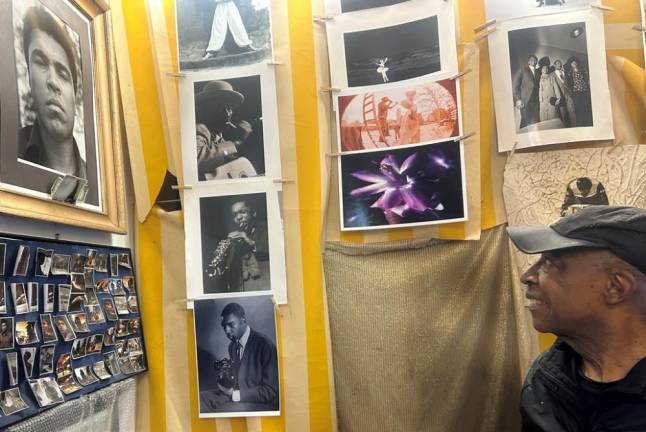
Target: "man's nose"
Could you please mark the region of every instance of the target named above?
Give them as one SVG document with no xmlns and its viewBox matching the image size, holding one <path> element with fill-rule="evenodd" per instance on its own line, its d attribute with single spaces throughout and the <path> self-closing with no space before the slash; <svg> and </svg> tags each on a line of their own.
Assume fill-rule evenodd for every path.
<svg viewBox="0 0 646 432">
<path fill-rule="evenodd" d="M 55 92 L 58 93 L 60 92 L 60 83 L 56 72 L 53 66 L 48 67 L 47 76 L 47 82 L 46 80 L 47 85 L 50 90 Z"/>
<path fill-rule="evenodd" d="M 523 284 L 537 283 L 538 279 L 538 269 L 540 265 L 540 259 L 531 265 L 521 276 L 520 279 Z"/>
</svg>

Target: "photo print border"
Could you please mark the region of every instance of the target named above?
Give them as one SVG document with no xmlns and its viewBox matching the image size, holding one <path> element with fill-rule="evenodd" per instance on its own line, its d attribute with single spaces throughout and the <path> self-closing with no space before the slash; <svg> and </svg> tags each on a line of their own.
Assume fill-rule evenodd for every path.
<svg viewBox="0 0 646 432">
<path fill-rule="evenodd" d="M 449 140 L 431 144 L 404 146 L 368 152 L 359 152 L 345 153 L 338 158 L 339 186 L 339 206 L 341 231 L 361 231 L 422 226 L 467 221 L 468 217 L 468 208 L 464 146 L 463 141 Z M 445 210 L 457 213 L 451 217 L 435 218 L 421 214 L 414 215 L 416 206 L 427 206 L 424 211 L 429 211 L 435 204 L 440 212 Z M 423 185 L 437 184 L 436 179 L 445 179 L 446 188 L 452 192 L 458 192 L 460 196 L 450 196 L 446 198 L 435 196 L 436 192 Z M 408 183 L 407 167 L 422 175 L 415 179 L 420 191 L 416 194 L 401 183 L 404 179 Z M 458 153 L 459 165 L 453 165 L 445 159 L 451 154 Z M 347 166 L 359 162 L 370 165 L 350 169 Z M 383 214 L 371 215 L 372 209 L 380 210 Z M 385 223 L 371 223 L 372 218 L 380 219 Z M 348 214 L 351 208 L 358 209 L 354 215 Z M 389 166 L 381 168 L 386 161 Z M 461 206 L 454 202 L 459 199 Z M 416 159 L 410 159 L 417 153 Z M 431 183 L 424 183 L 425 178 Z M 406 222 L 409 217 L 412 221 Z"/>
<path fill-rule="evenodd" d="M 256 294 L 256 295 L 219 298 L 204 298 L 195 301 L 193 318 L 196 355 L 196 370 L 198 413 L 199 418 L 278 416 L 281 412 L 281 395 L 282 391 L 279 373 L 282 359 L 278 350 L 277 327 L 275 307 L 271 294 Z M 217 359 L 217 355 L 213 352 L 213 348 L 219 348 L 218 351 L 226 356 L 221 358 L 229 358 L 228 346 L 230 342 L 224 333 L 221 326 L 221 312 L 229 303 L 238 303 L 245 311 L 245 315 L 250 328 L 263 335 L 272 342 L 276 348 L 276 370 L 278 409 L 269 411 L 242 411 L 235 406 L 235 402 L 227 403 L 222 411 L 216 410 L 206 412 L 202 411 L 200 383 L 212 380 L 217 378 L 206 368 L 200 368 L 200 364 L 204 365 L 204 358 L 211 355 Z M 248 405 L 242 403 L 243 407 Z M 208 365 L 213 368 L 212 364 Z"/>
<path fill-rule="evenodd" d="M 345 42 L 345 34 L 380 29 L 411 23 L 437 16 L 437 31 L 439 40 L 440 64 L 440 69 L 431 73 L 423 74 L 397 81 L 399 82 L 410 81 L 424 77 L 426 78 L 444 73 L 456 73 L 458 69 L 454 0 L 431 2 L 427 0 L 412 0 L 398 5 L 389 10 L 389 14 L 380 14 L 368 9 L 349 14 L 338 15 L 326 23 L 328 50 L 329 55 L 331 87 L 345 88 L 349 87 L 347 72 Z M 388 82 L 370 85 L 357 85 L 352 87 L 362 91 L 364 87 L 381 86 L 388 85 Z M 374 64 L 377 71 L 378 64 Z"/>
<path fill-rule="evenodd" d="M 269 179 L 280 178 L 281 172 L 277 99 L 276 91 L 275 72 L 273 66 L 266 64 L 259 64 L 237 68 L 232 68 L 215 72 L 211 71 L 204 71 L 192 73 L 181 80 L 179 87 L 181 141 L 184 175 L 184 181 L 188 184 L 198 185 L 217 184 L 228 182 L 249 182 L 261 179 Z M 264 162 L 265 174 L 254 177 L 225 179 L 199 180 L 197 164 L 195 100 L 194 84 L 198 82 L 217 81 L 247 77 L 259 75 L 262 112 L 262 126 Z"/>
<path fill-rule="evenodd" d="M 449 76 L 444 77 L 440 76 L 435 79 L 406 82 L 399 82 L 389 86 L 364 87 L 360 92 L 353 88 L 344 90 L 334 95 L 334 111 L 336 124 L 337 148 L 340 153 L 363 152 L 403 146 L 427 144 L 446 141 L 459 136 L 463 133 L 462 125 L 461 82 L 459 78 L 453 79 Z M 430 139 L 422 139 L 423 133 L 417 132 L 421 136 L 417 139 L 404 139 L 405 130 L 408 123 L 404 120 L 406 113 L 414 104 L 416 113 L 420 113 L 421 119 L 416 119 L 412 123 L 421 122 L 420 129 L 425 128 L 423 116 L 426 116 L 426 127 L 433 127 L 429 123 L 439 124 L 439 120 L 431 120 L 432 113 L 423 113 L 419 106 L 434 104 L 433 97 L 427 96 L 427 100 L 420 103 L 418 97 L 421 87 L 437 86 L 443 88 L 446 93 L 453 98 L 455 106 L 455 125 L 449 135 Z M 360 128 L 361 141 L 363 148 L 352 148 L 358 131 L 343 130 L 341 106 L 349 106 L 354 101 L 343 101 L 353 97 L 364 97 L 361 106 L 364 110 L 362 119 L 369 117 Z M 388 97 L 387 114 L 392 114 L 403 109 L 392 120 L 392 115 L 387 118 L 386 124 L 388 128 L 389 138 L 384 136 L 382 121 L 379 117 L 380 105 L 383 97 Z M 380 140 L 384 138 L 389 141 L 391 135 L 396 141 L 398 134 L 402 144 L 392 141 L 387 144 Z M 400 100 L 389 99 L 395 94 L 399 95 Z M 415 96 L 409 97 L 409 91 L 416 91 Z M 373 100 L 368 105 L 366 110 L 366 100 Z M 416 124 L 412 124 L 409 128 L 414 129 Z M 405 105 L 410 100 L 410 106 Z M 367 148 L 365 142 L 370 142 Z"/>
<path fill-rule="evenodd" d="M 210 188 L 197 188 L 192 190 L 184 196 L 186 210 L 184 219 L 186 235 L 185 239 L 186 257 L 186 281 L 188 305 L 191 309 L 193 299 L 212 296 L 227 297 L 241 296 L 272 292 L 278 304 L 287 304 L 286 267 L 282 213 L 280 198 L 282 191 L 281 185 L 270 182 L 255 182 L 253 183 L 225 183 L 217 186 L 217 193 Z M 270 263 L 270 289 L 266 291 L 235 292 L 211 294 L 206 294 L 202 276 L 203 268 L 201 215 L 200 198 L 239 196 L 259 193 L 266 193 L 267 215 L 267 223 Z"/>
<path fill-rule="evenodd" d="M 2 163 L 0 167 L 0 212 L 17 216 L 43 220 L 125 234 L 127 228 L 122 148 L 120 134 L 113 131 L 120 131 L 122 126 L 118 112 L 119 96 L 112 44 L 110 16 L 104 2 L 98 0 L 76 1 L 36 0 L 66 20 L 81 37 L 81 52 L 84 95 L 93 96 L 85 105 L 86 141 L 89 132 L 94 143 L 93 152 L 97 155 L 95 179 L 95 190 L 88 195 L 88 202 L 72 205 L 51 199 L 49 188 L 61 174 L 19 162 L 16 155 L 17 148 L 11 144 L 17 141 L 18 112 L 19 108 L 14 50 L 12 2 L 3 2 L 0 7 L 2 28 L 11 28 L 12 37 L 1 39 L 0 52 L 11 54 L 6 56 L 10 59 L 2 69 L 6 71 L 9 78 L 0 83 L 0 92 L 11 97 L 4 100 L 0 121 L 2 133 L 0 149 Z M 27 178 L 38 182 L 38 184 L 26 183 Z M 94 111 L 91 120 L 87 110 Z M 17 168 L 23 169 L 16 174 Z M 24 169 L 32 173 L 25 174 Z"/>
<path fill-rule="evenodd" d="M 586 141 L 610 140 L 614 138 L 605 50 L 599 50 L 598 46 L 605 46 L 603 11 L 591 8 L 583 10 L 550 15 L 551 19 L 549 25 L 545 25 L 545 16 L 537 16 L 499 23 L 496 31 L 489 35 L 490 59 L 496 123 L 498 134 L 498 151 L 503 152 L 518 149 L 553 144 Z M 588 66 L 593 126 L 563 128 L 522 133 L 516 133 L 515 109 L 514 105 L 509 42 L 509 32 L 530 28 L 579 23 L 585 23 L 588 61 Z"/>
<path fill-rule="evenodd" d="M 223 56 L 220 52 L 213 57 L 206 59 L 203 56 L 208 48 L 212 35 L 212 27 L 216 11 L 215 6 L 211 12 L 210 6 L 216 3 L 209 0 L 175 0 L 173 6 L 175 14 L 175 27 L 177 39 L 175 48 L 181 72 L 189 72 L 197 70 L 225 70 L 230 68 L 267 62 L 273 58 L 274 46 L 271 0 L 244 0 L 244 5 L 236 1 L 233 9 L 224 2 L 220 2 L 224 6 L 219 17 L 226 16 L 227 34 L 223 42 L 223 48 L 227 51 Z M 245 36 L 239 31 L 231 30 L 231 17 L 235 22 L 235 14 L 241 19 L 246 34 L 251 42 L 252 53 L 241 47 L 234 48 L 235 53 L 229 55 L 228 50 L 237 44 L 233 32 L 241 39 Z M 246 15 L 252 9 L 267 9 L 267 22 L 262 22 L 268 27 L 263 32 L 249 28 L 249 21 Z M 183 51 L 190 49 L 195 50 L 199 44 L 200 48 L 198 55 L 188 59 Z M 182 2 L 188 8 L 204 8 L 201 10 L 180 10 Z M 256 16 L 252 19 L 257 23 L 264 20 Z M 183 27 L 184 22 L 190 24 L 189 30 Z M 196 38 L 195 31 L 205 33 Z M 258 41 L 265 42 L 263 46 L 258 45 Z M 210 9 L 204 11 L 205 6 Z M 193 33 L 188 36 L 187 32 Z"/>
</svg>

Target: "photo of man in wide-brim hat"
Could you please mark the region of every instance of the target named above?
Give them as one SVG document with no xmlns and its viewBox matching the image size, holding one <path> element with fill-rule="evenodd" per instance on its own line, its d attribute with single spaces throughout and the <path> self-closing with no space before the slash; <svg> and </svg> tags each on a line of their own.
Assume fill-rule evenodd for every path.
<svg viewBox="0 0 646 432">
<path fill-rule="evenodd" d="M 229 82 L 223 80 L 209 81 L 195 95 L 196 121 L 196 136 L 198 175 L 199 180 L 210 180 L 220 178 L 235 178 L 256 176 L 257 173 L 252 164 L 245 158 L 239 157 L 238 149 L 253 132 L 251 124 L 245 120 L 241 120 L 235 125 L 232 120 L 234 110 L 241 106 L 245 99 L 244 95 L 234 89 Z M 224 170 L 223 165 L 228 165 Z"/>
</svg>

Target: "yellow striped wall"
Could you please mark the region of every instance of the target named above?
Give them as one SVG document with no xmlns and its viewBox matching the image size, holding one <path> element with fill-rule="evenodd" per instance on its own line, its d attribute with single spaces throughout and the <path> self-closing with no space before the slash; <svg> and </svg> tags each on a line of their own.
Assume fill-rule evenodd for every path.
<svg viewBox="0 0 646 432">
<path fill-rule="evenodd" d="M 322 182 L 329 168 L 325 155 L 329 147 L 320 142 L 329 125 L 325 123 L 326 105 L 317 88 L 325 83 L 325 53 L 320 51 L 322 30 L 312 23 L 312 10 L 321 11 L 321 0 L 271 0 L 276 57 L 285 64 L 277 67 L 283 175 L 296 181 L 285 185 L 285 222 L 289 304 L 277 311 L 279 349 L 281 358 L 282 415 L 276 418 L 219 420 L 197 418 L 197 394 L 192 316 L 184 304 L 183 225 L 181 213 L 167 214 L 152 206 L 167 168 L 181 177 L 178 141 L 177 83 L 165 73 L 176 67 L 174 9 L 173 0 L 111 0 L 112 14 L 129 155 L 133 173 L 139 223 L 136 230 L 138 274 L 149 370 L 138 382 L 137 431 L 324 432 L 334 430 L 334 406 L 322 270 L 320 257 L 322 225 L 324 221 L 327 185 Z M 630 123 L 642 140 L 645 127 L 643 54 L 638 33 L 629 28 L 640 21 L 639 0 L 605 0 L 605 4 L 615 7 L 615 12 L 606 13 L 608 55 L 623 57 L 631 62 L 624 65 L 625 97 Z M 505 156 L 497 154 L 486 41 L 482 42 L 478 60 L 480 180 L 480 226 L 489 229 L 505 220 L 501 194 L 501 185 Z M 462 43 L 473 40 L 473 28 L 484 21 L 483 0 L 458 0 L 458 39 Z M 440 237 L 458 238 L 465 230 L 461 224 L 440 228 Z M 392 240 L 411 238 L 412 232 L 398 229 L 388 236 Z M 361 233 L 341 236 L 344 241 L 363 241 Z M 542 347 L 551 342 L 548 335 L 541 338 Z M 635 88 L 642 88 L 641 97 L 634 95 Z"/>
</svg>

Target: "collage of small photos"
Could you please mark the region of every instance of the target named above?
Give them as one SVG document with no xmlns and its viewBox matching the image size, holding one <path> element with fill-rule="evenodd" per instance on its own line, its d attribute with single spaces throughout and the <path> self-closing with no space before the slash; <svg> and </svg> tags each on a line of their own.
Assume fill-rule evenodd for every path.
<svg viewBox="0 0 646 432">
<path fill-rule="evenodd" d="M 26 238 L 0 237 L 0 413 L 0 428 L 35 414 L 44 409 L 91 392 L 132 375 L 146 370 L 145 351 L 134 275 L 130 251 L 126 249 Z"/>
<path fill-rule="evenodd" d="M 467 210 L 460 87 L 456 45 L 455 1 L 419 0 L 326 0 L 327 32 L 334 114 L 337 131 L 341 230 L 363 230 L 405 227 L 463 221 L 468 219 Z"/>
<path fill-rule="evenodd" d="M 179 73 L 179 103 L 184 190 L 183 195 L 186 259 L 187 307 L 194 309 L 198 371 L 199 417 L 279 415 L 279 401 L 274 303 L 283 304 L 287 302 L 285 257 L 282 215 L 282 185 L 275 67 L 270 2 L 265 0 L 216 1 L 210 0 L 175 0 Z M 263 353 L 271 353 L 259 374 L 247 370 L 249 356 L 254 356 L 262 341 Z M 250 398 L 247 386 L 253 384 L 263 396 Z M 238 347 L 241 339 L 254 343 L 241 351 Z M 238 333 L 225 326 L 225 322 L 235 322 Z M 244 374 L 247 378 L 238 380 L 238 374 Z"/>
</svg>

